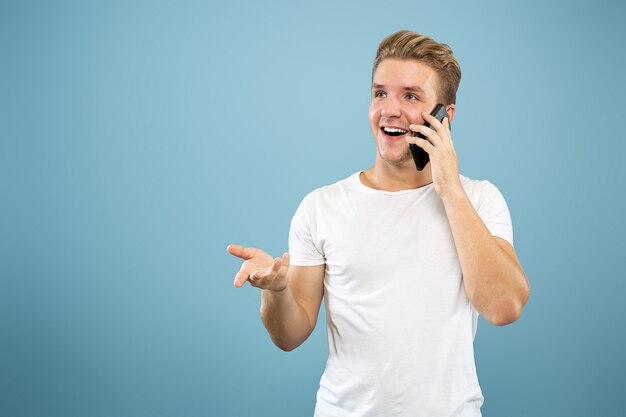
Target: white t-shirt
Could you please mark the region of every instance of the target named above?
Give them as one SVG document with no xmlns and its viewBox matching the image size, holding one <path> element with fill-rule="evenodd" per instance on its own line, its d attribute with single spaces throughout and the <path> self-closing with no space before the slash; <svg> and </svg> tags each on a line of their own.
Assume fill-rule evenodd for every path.
<svg viewBox="0 0 626 417">
<path fill-rule="evenodd" d="M 475 368 L 473 342 L 476 332 L 478 314 L 469 301 L 463 284 L 460 266 L 444 207 L 432 184 L 415 189 L 393 192 L 371 189 L 362 184 L 357 173 L 334 184 L 316 189 L 304 198 L 292 219 L 289 237 L 289 249 L 292 265 L 307 266 L 325 264 L 324 295 L 326 309 L 329 355 L 317 395 L 315 417 L 351 416 L 470 417 L 481 416 L 482 395 Z M 487 181 L 472 180 L 461 175 L 461 182 L 472 204 L 492 234 L 512 242 L 512 225 L 507 205 L 499 190 Z"/>
</svg>

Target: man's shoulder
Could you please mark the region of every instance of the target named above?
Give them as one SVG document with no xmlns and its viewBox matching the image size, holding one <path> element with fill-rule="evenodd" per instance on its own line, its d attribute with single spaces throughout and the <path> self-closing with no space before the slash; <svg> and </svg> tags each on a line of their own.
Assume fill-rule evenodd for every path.
<svg viewBox="0 0 626 417">
<path fill-rule="evenodd" d="M 483 179 L 481 180 L 473 179 L 460 175 L 462 185 L 468 197 L 476 209 L 496 203 L 501 205 L 506 203 L 503 195 L 498 187 L 488 180 Z"/>
<path fill-rule="evenodd" d="M 324 198 L 332 198 L 347 192 L 355 188 L 358 178 L 359 172 L 355 172 L 347 177 L 330 184 L 324 185 L 316 188 L 311 191 L 304 197 L 305 199 Z"/>
<path fill-rule="evenodd" d="M 461 180 L 461 183 L 465 186 L 478 186 L 478 185 L 487 180 L 481 179 L 477 179 L 468 177 L 461 174 L 459 176 Z"/>
<path fill-rule="evenodd" d="M 496 188 L 495 185 L 488 180 L 484 179 L 475 179 L 467 177 L 463 175 L 459 175 L 462 185 L 467 193 L 477 193 L 484 192 L 493 188 Z"/>
</svg>

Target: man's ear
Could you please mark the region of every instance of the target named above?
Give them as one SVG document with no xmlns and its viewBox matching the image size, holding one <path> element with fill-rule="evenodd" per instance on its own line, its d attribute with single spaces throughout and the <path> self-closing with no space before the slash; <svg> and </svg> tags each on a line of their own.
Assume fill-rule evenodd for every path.
<svg viewBox="0 0 626 417">
<path fill-rule="evenodd" d="M 451 123 L 455 114 L 455 104 L 450 104 L 446 106 L 446 111 L 448 114 L 448 118 L 451 125 Z"/>
</svg>

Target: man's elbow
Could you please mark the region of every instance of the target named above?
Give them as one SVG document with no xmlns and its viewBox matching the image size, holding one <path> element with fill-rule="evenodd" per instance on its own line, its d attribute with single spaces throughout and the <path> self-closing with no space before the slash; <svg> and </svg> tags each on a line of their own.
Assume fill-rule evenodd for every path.
<svg viewBox="0 0 626 417">
<path fill-rule="evenodd" d="M 305 340 L 290 339 L 286 339 L 272 338 L 273 343 L 280 349 L 285 352 L 290 352 L 294 350 L 300 346 L 304 341 Z"/>
<path fill-rule="evenodd" d="M 516 300 L 512 301 L 506 305 L 502 306 L 498 310 L 494 311 L 491 317 L 486 318 L 493 324 L 497 326 L 505 326 L 513 323 L 517 321 L 521 316 L 523 308 L 528 298 L 526 294 L 522 300 Z"/>
<path fill-rule="evenodd" d="M 300 345 L 296 344 L 281 344 L 275 343 L 278 348 L 285 352 L 290 352 L 297 348 Z"/>
<path fill-rule="evenodd" d="M 496 326 L 505 326 L 513 323 L 518 320 L 521 315 L 521 311 L 518 312 L 512 311 L 511 312 L 501 313 L 490 318 L 489 321 Z"/>
</svg>

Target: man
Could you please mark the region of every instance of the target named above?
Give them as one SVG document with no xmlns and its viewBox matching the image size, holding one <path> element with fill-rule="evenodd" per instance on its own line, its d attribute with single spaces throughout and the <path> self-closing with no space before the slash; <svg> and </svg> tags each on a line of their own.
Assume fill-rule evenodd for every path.
<svg viewBox="0 0 626 417">
<path fill-rule="evenodd" d="M 288 352 L 305 341 L 315 327 L 322 296 L 326 303 L 329 356 L 317 396 L 316 417 L 345 416 L 480 416 L 483 398 L 476 374 L 473 344 L 479 314 L 496 326 L 516 322 L 529 296 L 529 285 L 512 246 L 512 228 L 508 208 L 498 189 L 487 181 L 473 180 L 460 175 L 449 128 L 455 114 L 455 101 L 461 70 L 449 47 L 411 31 L 400 31 L 384 39 L 378 49 L 372 72 L 372 94 L 369 119 L 377 150 L 374 166 L 331 185 L 314 190 L 303 199 L 292 220 L 289 238 L 289 252 L 275 259 L 260 249 L 229 245 L 228 252 L 245 260 L 233 283 L 237 288 L 247 282 L 261 289 L 263 322 L 276 345 Z M 431 161 L 419 172 L 408 147 L 411 142 L 428 153 Z M 448 116 L 441 123 L 429 114 L 438 103 L 444 103 Z M 427 139 L 416 138 L 415 133 L 422 133 Z M 422 125 L 430 122 L 432 129 Z"/>
</svg>

